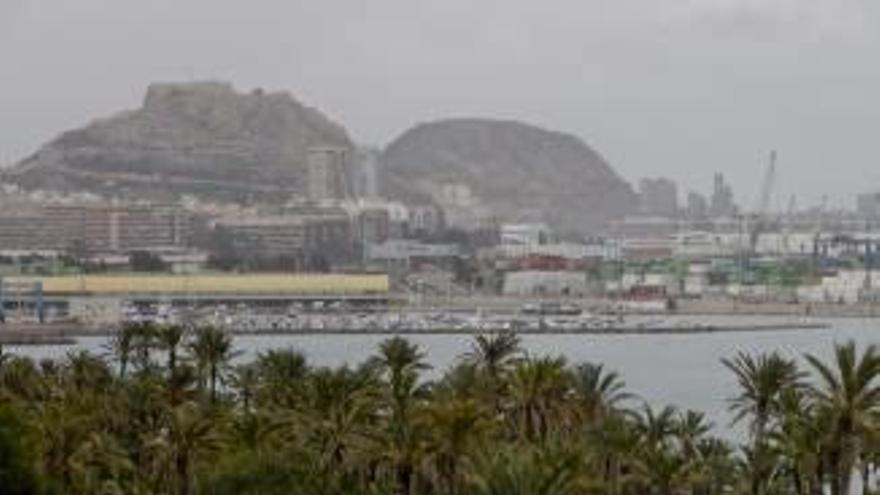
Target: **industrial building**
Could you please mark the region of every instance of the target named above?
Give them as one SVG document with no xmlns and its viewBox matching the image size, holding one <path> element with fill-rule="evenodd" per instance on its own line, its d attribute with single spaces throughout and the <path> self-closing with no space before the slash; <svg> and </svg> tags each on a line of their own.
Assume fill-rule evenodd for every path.
<svg viewBox="0 0 880 495">
<path fill-rule="evenodd" d="M 667 218 L 676 218 L 678 215 L 678 193 L 676 183 L 668 179 L 662 178 L 651 179 L 646 177 L 639 182 L 639 187 L 640 213 L 647 215 L 652 215 Z"/>
</svg>

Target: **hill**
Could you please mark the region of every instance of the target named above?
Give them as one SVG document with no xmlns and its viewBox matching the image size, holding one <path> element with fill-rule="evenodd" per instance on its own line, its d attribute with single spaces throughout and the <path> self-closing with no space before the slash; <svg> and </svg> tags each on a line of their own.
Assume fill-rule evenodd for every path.
<svg viewBox="0 0 880 495">
<path fill-rule="evenodd" d="M 46 189 L 66 191 L 86 191 L 133 198 L 168 199 L 185 194 L 217 200 L 242 201 L 257 195 L 263 200 L 283 200 L 304 187 L 307 151 L 311 147 L 340 147 L 351 149 L 352 143 L 344 129 L 314 109 L 303 105 L 287 93 L 237 92 L 230 84 L 215 82 L 153 84 L 148 89 L 142 107 L 96 121 L 82 128 L 66 132 L 14 167 L 7 178 L 27 189 Z"/>
<path fill-rule="evenodd" d="M 566 233 L 586 233 L 601 226 L 608 220 L 631 211 L 635 203 L 635 194 L 599 154 L 575 136 L 545 130 L 518 122 L 481 119 L 455 119 L 422 124 L 407 131 L 387 147 L 383 154 L 382 176 L 386 194 L 407 201 L 429 198 L 443 202 L 437 195 L 444 184 L 462 184 L 469 186 L 478 203 L 502 221 L 543 221 Z"/>
</svg>

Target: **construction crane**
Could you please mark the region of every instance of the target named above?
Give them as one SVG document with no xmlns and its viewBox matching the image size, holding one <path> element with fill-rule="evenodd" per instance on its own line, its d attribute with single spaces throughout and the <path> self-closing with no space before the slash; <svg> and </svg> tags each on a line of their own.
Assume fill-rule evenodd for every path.
<svg viewBox="0 0 880 495">
<path fill-rule="evenodd" d="M 784 255 L 788 255 L 792 252 L 791 239 L 790 237 L 794 227 L 797 211 L 797 200 L 795 195 L 790 195 L 784 219 L 781 226 L 783 236 L 782 240 L 781 251 Z"/>
<path fill-rule="evenodd" d="M 768 211 L 776 177 L 776 172 L 777 152 L 774 150 L 770 152 L 769 163 L 763 178 L 760 191 L 752 216 L 752 221 L 749 230 L 749 246 L 748 253 L 751 255 L 755 254 L 758 242 L 761 235 L 768 227 L 769 222 L 768 215 Z"/>
</svg>

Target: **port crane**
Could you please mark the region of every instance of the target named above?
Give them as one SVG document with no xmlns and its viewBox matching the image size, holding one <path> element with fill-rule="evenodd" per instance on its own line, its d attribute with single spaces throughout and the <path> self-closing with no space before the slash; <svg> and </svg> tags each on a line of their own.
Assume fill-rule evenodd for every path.
<svg viewBox="0 0 880 495">
<path fill-rule="evenodd" d="M 760 237 L 768 228 L 770 222 L 768 216 L 771 197 L 776 179 L 776 171 L 777 153 L 774 149 L 770 154 L 768 165 L 765 172 L 752 216 L 748 231 L 748 255 L 753 255 L 757 252 L 757 247 Z"/>
<path fill-rule="evenodd" d="M 758 243 L 762 234 L 768 229 L 770 222 L 768 216 L 768 211 L 776 177 L 776 168 L 777 154 L 774 149 L 770 154 L 768 166 L 765 171 L 755 203 L 750 213 L 738 216 L 740 222 L 739 263 L 740 276 L 743 281 L 751 275 L 751 260 L 756 255 Z"/>
</svg>

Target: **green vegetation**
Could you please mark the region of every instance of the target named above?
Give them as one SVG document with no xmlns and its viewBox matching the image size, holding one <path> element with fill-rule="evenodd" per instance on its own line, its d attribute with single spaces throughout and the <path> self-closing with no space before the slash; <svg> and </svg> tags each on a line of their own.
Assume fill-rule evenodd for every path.
<svg viewBox="0 0 880 495">
<path fill-rule="evenodd" d="M 164 262 L 160 255 L 147 251 L 134 251 L 129 254 L 129 265 L 132 271 L 137 272 L 164 272 L 169 270 L 168 264 Z"/>
<path fill-rule="evenodd" d="M 853 344 L 837 346 L 831 363 L 806 355 L 804 365 L 776 354 L 739 354 L 723 361 L 739 382 L 739 392 L 729 400 L 737 422 L 748 429 L 746 444 L 737 447 L 711 435 L 711 425 L 702 413 L 641 404 L 617 374 L 596 363 L 569 364 L 563 358 L 527 355 L 514 334 L 479 336 L 455 366 L 433 381 L 423 349 L 400 337 L 384 341 L 370 358 L 357 367 L 328 368 L 310 365 L 302 354 L 290 349 L 271 350 L 247 364 L 233 365 L 236 355 L 233 339 L 220 329 L 139 324 L 123 328 L 107 347 L 106 357 L 76 351 L 60 361 L 34 362 L 27 358 L 0 354 L 0 494 L 496 494 L 707 495 L 720 494 L 779 495 L 846 494 L 852 475 L 870 481 L 877 466 L 880 356 L 873 345 L 859 353 Z"/>
</svg>

